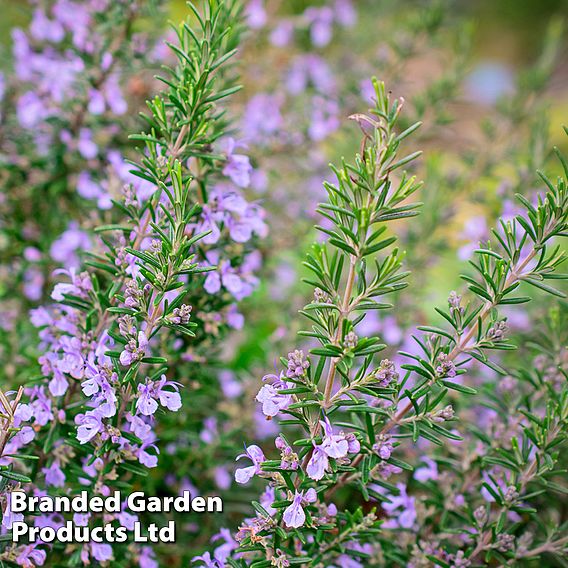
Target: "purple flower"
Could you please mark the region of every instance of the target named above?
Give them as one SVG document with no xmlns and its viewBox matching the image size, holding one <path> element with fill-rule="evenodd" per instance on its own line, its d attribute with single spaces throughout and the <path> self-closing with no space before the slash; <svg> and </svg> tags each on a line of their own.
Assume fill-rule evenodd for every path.
<svg viewBox="0 0 568 568">
<path fill-rule="evenodd" d="M 14 522 L 21 522 L 25 519 L 22 513 L 13 513 L 11 510 L 11 498 L 9 493 L 6 501 L 6 505 L 4 511 L 2 515 L 2 525 L 5 529 L 10 530 Z"/>
<path fill-rule="evenodd" d="M 94 542 L 90 543 L 92 556 L 99 562 L 104 562 L 110 560 L 113 556 L 112 548 L 110 544 L 104 543 L 99 543 Z"/>
<path fill-rule="evenodd" d="M 448 354 L 444 353 L 440 353 L 436 361 L 437 365 L 436 370 L 437 374 L 442 378 L 447 377 L 452 378 L 457 375 L 456 367 L 453 361 L 449 358 Z"/>
<path fill-rule="evenodd" d="M 151 381 L 144 384 L 138 384 L 138 390 L 139 394 L 136 403 L 136 407 L 139 412 L 144 415 L 148 416 L 154 414 L 158 407 L 158 403 L 153 397 L 153 384 Z"/>
<path fill-rule="evenodd" d="M 389 386 L 391 382 L 397 382 L 399 375 L 396 371 L 395 364 L 388 359 L 382 360 L 378 369 L 376 370 L 375 375 L 381 387 L 385 388 Z"/>
<path fill-rule="evenodd" d="M 204 284 L 204 288 L 206 292 L 212 295 L 218 293 L 221 287 L 221 275 L 217 272 L 210 272 L 207 276 Z"/>
<path fill-rule="evenodd" d="M 23 291 L 25 296 L 32 301 L 36 301 L 40 300 L 43 292 L 43 287 L 45 282 L 45 278 L 39 269 L 32 267 L 25 270 L 24 276 Z"/>
<path fill-rule="evenodd" d="M 389 502 L 383 502 L 382 507 L 391 517 L 383 526 L 390 528 L 404 528 L 408 529 L 412 528 L 416 520 L 415 499 L 407 495 L 406 486 L 402 483 L 398 483 L 399 496 L 389 495 Z"/>
<path fill-rule="evenodd" d="M 75 419 L 76 424 L 78 424 L 77 437 L 81 444 L 87 443 L 89 441 L 104 428 L 101 415 L 98 409 L 88 411 L 84 414 L 77 415 Z"/>
<path fill-rule="evenodd" d="M 264 4 L 263 0 L 249 0 L 245 8 L 245 13 L 247 24 L 251 29 L 258 29 L 263 27 L 266 23 L 267 17 L 266 12 L 264 8 Z"/>
<path fill-rule="evenodd" d="M 63 375 L 58 369 L 53 369 L 53 377 L 50 381 L 48 385 L 50 393 L 54 396 L 58 397 L 64 395 L 67 390 L 68 386 L 68 382 Z"/>
<path fill-rule="evenodd" d="M 92 403 L 97 406 L 101 416 L 108 418 L 113 416 L 116 412 L 116 405 L 117 399 L 115 389 L 112 387 L 104 373 L 97 367 L 88 363 L 85 368 L 85 374 L 86 380 L 81 383 L 82 390 L 85 395 L 92 398 Z M 116 376 L 114 373 L 111 378 L 116 381 Z"/>
<path fill-rule="evenodd" d="M 341 25 L 345 27 L 349 27 L 353 26 L 356 22 L 357 18 L 357 14 L 350 0 L 336 0 L 334 6 L 335 18 L 337 22 Z"/>
<path fill-rule="evenodd" d="M 212 444 L 217 438 L 218 434 L 218 424 L 217 419 L 213 416 L 209 416 L 204 419 L 203 424 L 203 429 L 200 435 L 201 440 L 208 444 Z"/>
<path fill-rule="evenodd" d="M 134 415 L 128 415 L 127 418 L 130 423 L 130 428 L 131 432 L 143 442 L 149 441 L 152 436 L 153 436 L 151 426 L 144 421 L 140 416 Z"/>
<path fill-rule="evenodd" d="M 232 482 L 232 478 L 230 474 L 226 468 L 221 466 L 219 466 L 214 469 L 214 477 L 216 485 L 222 490 L 226 490 L 230 488 Z"/>
<path fill-rule="evenodd" d="M 438 479 L 438 470 L 436 462 L 425 455 L 421 460 L 427 465 L 417 468 L 414 473 L 414 478 L 419 481 L 423 483 L 427 481 L 432 479 L 434 480 Z"/>
<path fill-rule="evenodd" d="M 176 412 L 182 407 L 181 395 L 177 391 L 179 387 L 177 384 L 171 381 L 167 381 L 165 375 L 163 375 L 157 386 L 157 394 L 161 405 L 171 411 Z M 173 391 L 163 389 L 164 386 L 171 386 L 177 390 Z"/>
<path fill-rule="evenodd" d="M 43 307 L 39 307 L 30 311 L 30 320 L 32 324 L 36 327 L 42 327 L 52 325 L 54 321 L 51 315 L 48 310 Z"/>
<path fill-rule="evenodd" d="M 183 303 L 180 307 L 176 307 L 168 316 L 168 320 L 177 325 L 186 325 L 189 323 L 191 315 L 192 307 Z"/>
<path fill-rule="evenodd" d="M 469 74 L 465 82 L 466 94 L 467 98 L 483 105 L 493 105 L 502 97 L 507 94 L 512 94 L 515 90 L 515 79 L 513 69 L 504 64 L 489 60 L 482 60 Z"/>
<path fill-rule="evenodd" d="M 244 222 L 239 221 L 235 222 L 230 219 L 228 220 L 229 232 L 232 240 L 236 242 L 243 243 L 247 242 L 251 238 L 253 233 L 253 229 L 251 225 Z"/>
<path fill-rule="evenodd" d="M 221 371 L 218 376 L 221 388 L 225 397 L 231 399 L 237 397 L 241 394 L 243 390 L 243 386 L 241 385 L 232 371 L 226 369 Z"/>
<path fill-rule="evenodd" d="M 318 47 L 324 47 L 330 42 L 332 35 L 332 27 L 334 15 L 332 9 L 326 6 L 319 8 L 311 7 L 305 10 L 304 16 L 310 24 L 310 33 L 312 44 Z"/>
<path fill-rule="evenodd" d="M 248 142 L 260 143 L 271 140 L 282 128 L 283 121 L 281 113 L 281 108 L 283 101 L 282 96 L 264 93 L 260 93 L 250 99 L 245 109 L 242 124 L 243 135 Z"/>
<path fill-rule="evenodd" d="M 251 273 L 255 270 L 250 253 L 239 267 L 233 268 L 228 260 L 221 261 L 217 272 L 210 272 L 206 278 L 204 286 L 206 291 L 211 294 L 215 294 L 221 289 L 221 283 L 232 296 L 239 301 L 250 295 L 257 285 L 258 281 Z"/>
<path fill-rule="evenodd" d="M 281 462 L 280 467 L 285 470 L 297 470 L 299 466 L 299 459 L 297 454 L 293 450 L 285 441 L 284 439 L 278 436 L 275 441 L 276 447 L 281 450 Z"/>
<path fill-rule="evenodd" d="M 89 520 L 91 518 L 91 514 L 89 513 L 74 513 L 73 518 L 73 523 L 77 525 L 78 526 L 88 526 Z"/>
<path fill-rule="evenodd" d="M 256 397 L 256 400 L 262 404 L 262 410 L 265 416 L 272 417 L 276 416 L 280 411 L 286 409 L 292 401 L 292 395 L 278 394 L 278 390 L 286 389 L 290 387 L 286 382 L 282 380 L 282 375 L 278 377 L 272 373 L 263 377 L 263 381 L 272 380 L 272 384 L 266 384 L 261 388 Z"/>
<path fill-rule="evenodd" d="M 139 331 L 138 336 L 138 340 L 134 339 L 130 339 L 121 353 L 119 359 L 121 364 L 125 366 L 130 366 L 133 362 L 140 361 L 145 355 L 148 344 L 148 339 L 143 331 Z"/>
<path fill-rule="evenodd" d="M 244 324 L 244 316 L 238 312 L 237 307 L 234 303 L 227 308 L 225 315 L 227 323 L 231 328 L 239 330 L 243 328 Z"/>
<path fill-rule="evenodd" d="M 288 20 L 281 20 L 274 28 L 270 35 L 270 41 L 274 46 L 279 47 L 284 47 L 289 44 L 292 38 L 294 31 L 294 25 L 292 21 Z"/>
<path fill-rule="evenodd" d="M 394 449 L 389 436 L 380 435 L 377 442 L 373 445 L 373 449 L 378 455 L 382 460 L 389 460 Z"/>
<path fill-rule="evenodd" d="M 59 43 L 63 40 L 65 33 L 63 27 L 59 21 L 48 19 L 44 11 L 38 8 L 34 10 L 32 21 L 30 25 L 30 32 L 33 38 L 39 41 L 47 41 L 55 43 Z"/>
<path fill-rule="evenodd" d="M 89 89 L 88 95 L 89 95 L 88 111 L 94 115 L 99 115 L 103 113 L 105 109 L 105 102 L 104 97 L 100 90 L 94 89 Z"/>
<path fill-rule="evenodd" d="M 354 454 L 359 453 L 361 447 L 359 441 L 355 435 L 356 434 L 350 433 L 346 435 L 345 434 L 345 439 L 348 443 L 348 453 L 350 453 Z"/>
<path fill-rule="evenodd" d="M 62 487 L 64 486 L 66 477 L 57 461 L 54 461 L 50 466 L 46 468 L 42 468 L 42 472 L 44 473 L 45 477 L 45 482 L 47 486 Z"/>
<path fill-rule="evenodd" d="M 46 553 L 44 550 L 37 548 L 40 543 L 34 543 L 22 547 L 18 549 L 18 555 L 16 559 L 17 564 L 26 568 L 31 568 L 34 566 L 43 566 L 46 559 Z"/>
<path fill-rule="evenodd" d="M 334 435 L 332 426 L 327 417 L 325 416 L 324 421 L 320 421 L 320 424 L 324 430 L 324 437 L 321 446 L 322 448 L 328 456 L 336 459 L 345 457 L 348 452 L 349 444 L 343 435 Z"/>
<path fill-rule="evenodd" d="M 305 513 L 302 507 L 302 500 L 303 496 L 302 492 L 296 492 L 292 504 L 285 509 L 283 517 L 284 522 L 288 528 L 296 528 L 300 527 L 304 524 L 305 520 Z"/>
<path fill-rule="evenodd" d="M 318 481 L 323 478 L 329 465 L 329 460 L 328 455 L 321 446 L 314 445 L 314 449 L 311 457 L 307 465 L 306 470 L 307 475 L 312 479 Z"/>
<path fill-rule="evenodd" d="M 43 386 L 35 387 L 26 393 L 29 397 L 32 414 L 35 419 L 35 423 L 40 426 L 44 426 L 53 419 L 53 414 L 51 408 L 52 403 L 50 398 L 46 394 Z"/>
<path fill-rule="evenodd" d="M 221 568 L 222 565 L 216 560 L 211 558 L 210 552 L 206 552 L 202 555 L 193 557 L 191 562 L 201 562 L 207 568 Z"/>
<path fill-rule="evenodd" d="M 158 448 L 153 444 L 148 443 L 144 443 L 135 453 L 140 463 L 145 466 L 149 468 L 155 468 L 158 464 L 158 459 L 157 455 L 149 453 L 145 450 L 148 448 L 153 448 L 158 454 L 159 452 Z"/>
<path fill-rule="evenodd" d="M 67 274 L 71 279 L 71 283 L 60 283 L 56 284 L 51 295 L 52 299 L 58 302 L 64 300 L 64 294 L 74 295 L 82 298 L 86 298 L 88 294 L 92 289 L 92 284 L 89 275 L 85 272 L 77 274 L 72 267 L 69 271 L 65 270 L 57 270 L 55 273 Z"/>
<path fill-rule="evenodd" d="M 233 138 L 229 137 L 220 142 L 221 151 L 226 154 L 226 163 L 222 171 L 223 174 L 228 177 L 239 187 L 248 187 L 250 183 L 250 178 L 252 170 L 249 157 L 241 154 L 235 154 L 234 151 L 238 145 Z"/>
<path fill-rule="evenodd" d="M 83 171 L 78 174 L 76 185 L 77 193 L 82 197 L 86 199 L 96 199 L 98 208 L 104 210 L 112 208 L 112 203 L 110 195 L 104 187 L 103 184 L 96 181 L 92 178 L 88 172 Z"/>
<path fill-rule="evenodd" d="M 28 129 L 32 129 L 50 115 L 49 112 L 45 105 L 42 101 L 35 93 L 30 91 L 18 98 L 17 105 L 17 118 L 22 127 Z"/>
<path fill-rule="evenodd" d="M 118 522 L 119 520 L 120 525 L 131 531 L 135 529 L 135 523 L 138 522 L 138 516 L 128 512 L 123 509 L 117 516 Z M 124 503 L 123 506 L 124 508 Z"/>
<path fill-rule="evenodd" d="M 77 337 L 63 336 L 60 339 L 60 347 L 63 352 L 63 357 L 56 361 L 54 367 L 61 372 L 71 375 L 74 378 L 79 379 L 83 378 L 85 369 L 85 362 L 82 351 L 83 347 L 81 340 Z"/>
<path fill-rule="evenodd" d="M 83 128 L 80 130 L 77 148 L 81 155 L 86 159 L 92 159 L 96 157 L 98 153 L 98 148 L 96 144 L 92 141 L 92 134 L 90 130 L 91 129 Z"/>
<path fill-rule="evenodd" d="M 333 427 L 326 416 L 320 423 L 324 431 L 324 434 L 321 445 L 314 444 L 312 455 L 306 467 L 306 472 L 311 479 L 320 480 L 324 476 L 329 464 L 329 458 L 340 459 L 346 457 L 348 453 L 358 453 L 360 450 L 360 443 L 353 433 L 345 434 L 343 432 L 338 435 L 333 434 Z"/>
<path fill-rule="evenodd" d="M 216 547 L 214 554 L 215 559 L 219 564 L 221 566 L 226 566 L 226 561 L 229 557 L 234 549 L 238 547 L 237 542 L 233 538 L 230 531 L 228 529 L 222 528 L 219 533 L 218 533 L 211 538 L 211 542 L 215 542 L 223 539 L 224 541 L 221 545 Z"/>
<path fill-rule="evenodd" d="M 147 378 L 145 383 L 138 384 L 138 390 L 139 394 L 136 403 L 136 407 L 139 412 L 145 416 L 149 416 L 154 414 L 158 408 L 158 402 L 164 407 L 172 411 L 176 411 L 180 409 L 182 405 L 181 398 L 178 391 L 178 384 L 167 380 L 163 374 L 159 382 L 153 382 Z M 169 386 L 175 388 L 174 392 L 163 388 Z"/>
<path fill-rule="evenodd" d="M 143 297 L 144 293 L 138 286 L 136 281 L 132 280 L 127 282 L 125 290 L 125 306 L 129 308 L 137 308 L 140 306 L 140 302 Z"/>
<path fill-rule="evenodd" d="M 247 483 L 254 475 L 258 475 L 262 472 L 260 464 L 266 460 L 266 459 L 261 449 L 257 445 L 252 445 L 245 448 L 246 453 L 240 455 L 235 459 L 239 460 L 243 457 L 247 457 L 252 460 L 253 465 L 245 468 L 240 468 L 235 471 L 235 480 L 241 484 Z"/>
<path fill-rule="evenodd" d="M 158 564 L 155 558 L 155 553 L 152 548 L 148 546 L 144 546 L 141 550 L 139 558 L 139 564 L 140 568 L 158 568 Z"/>
<path fill-rule="evenodd" d="M 276 499 L 275 492 L 275 488 L 268 485 L 260 497 L 259 501 L 263 508 L 272 516 L 277 512 L 277 509 L 273 508 L 272 505 Z"/>
<path fill-rule="evenodd" d="M 308 131 L 309 137 L 315 141 L 322 141 L 339 128 L 339 120 L 338 116 L 339 108 L 337 102 L 319 96 L 315 96 L 312 101 L 312 105 L 311 122 Z"/>
<path fill-rule="evenodd" d="M 251 239 L 253 235 L 257 234 L 260 238 L 264 238 L 268 233 L 268 228 L 264 220 L 265 214 L 264 210 L 256 203 L 247 204 L 246 209 L 239 215 L 232 213 L 231 217 L 226 219 L 226 223 L 229 229 L 229 233 L 232 239 L 236 242 L 246 242 Z M 248 268 L 246 264 L 242 267 L 241 272 L 246 272 Z"/>
<path fill-rule="evenodd" d="M 302 505 L 315 502 L 317 499 L 317 495 L 314 489 L 310 488 L 305 493 L 296 491 L 293 500 L 292 504 L 287 507 L 284 511 L 283 518 L 285 525 L 290 528 L 296 528 L 300 527 L 304 524 L 306 517 Z"/>
<path fill-rule="evenodd" d="M 309 366 L 309 361 L 304 359 L 305 356 L 302 350 L 295 350 L 295 351 L 288 353 L 287 370 L 285 375 L 289 378 L 299 378 L 304 377 Z"/>
<path fill-rule="evenodd" d="M 382 461 L 377 465 L 377 472 L 380 477 L 384 480 L 388 480 L 392 475 L 398 474 L 402 472 L 402 469 L 392 464 Z"/>
<path fill-rule="evenodd" d="M 466 260 L 473 255 L 473 251 L 479 248 L 479 242 L 488 236 L 488 229 L 485 217 L 483 216 L 476 216 L 468 219 L 460 236 L 461 239 L 467 240 L 467 243 L 458 250 L 459 259 Z"/>
<path fill-rule="evenodd" d="M 112 74 L 108 79 L 104 87 L 105 100 L 106 100 L 108 106 L 113 113 L 117 115 L 122 115 L 129 109 L 126 101 L 123 96 L 119 83 L 117 74 Z"/>
<path fill-rule="evenodd" d="M 53 243 L 50 248 L 50 256 L 56 261 L 67 266 L 75 268 L 79 266 L 79 259 L 76 251 L 83 251 L 91 249 L 91 241 L 87 233 L 81 230 L 76 222 L 70 222 L 68 227 Z"/>
<path fill-rule="evenodd" d="M 319 92 L 323 94 L 334 93 L 336 85 L 334 77 L 327 63 L 321 57 L 312 54 L 297 57 L 294 61 L 287 77 L 286 84 L 290 93 L 294 95 L 298 95 L 306 90 L 309 83 Z"/>
</svg>

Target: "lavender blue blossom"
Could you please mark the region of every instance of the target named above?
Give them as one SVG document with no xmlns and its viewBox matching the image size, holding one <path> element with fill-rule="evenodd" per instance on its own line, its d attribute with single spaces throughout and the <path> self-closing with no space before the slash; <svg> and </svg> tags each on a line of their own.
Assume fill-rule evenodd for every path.
<svg viewBox="0 0 568 568">
<path fill-rule="evenodd" d="M 241 484 L 247 483 L 255 475 L 262 473 L 261 464 L 262 462 L 266 461 L 264 454 L 258 446 L 254 445 L 251 445 L 245 448 L 245 453 L 240 455 L 236 459 L 238 460 L 244 457 L 248 457 L 252 461 L 253 465 L 245 468 L 240 468 L 235 471 L 235 480 Z"/>
<path fill-rule="evenodd" d="M 320 423 L 324 431 L 324 435 L 321 446 L 324 452 L 330 457 L 336 459 L 345 457 L 349 450 L 349 442 L 346 440 L 344 435 L 335 435 L 333 432 L 333 428 L 328 418 L 326 417 Z"/>
<path fill-rule="evenodd" d="M 305 493 L 301 491 L 300 492 L 296 491 L 293 498 L 292 504 L 284 510 L 283 519 L 287 527 L 292 528 L 296 528 L 300 527 L 305 523 L 306 517 L 303 506 L 310 503 L 314 503 L 317 499 L 317 495 L 314 489 L 310 488 Z"/>
<path fill-rule="evenodd" d="M 397 483 L 398 495 L 389 495 L 389 502 L 383 504 L 383 507 L 389 515 L 389 520 L 384 524 L 385 528 L 394 528 L 411 529 L 415 524 L 417 517 L 415 506 L 415 499 L 407 494 L 407 487 L 402 483 Z"/>
<path fill-rule="evenodd" d="M 177 383 L 167 380 L 164 374 L 157 383 L 147 378 L 145 383 L 139 383 L 138 388 L 139 394 L 136 403 L 136 407 L 139 412 L 146 416 L 154 415 L 158 407 L 158 403 L 169 410 L 176 412 L 181 408 L 182 404 L 180 395 L 178 391 L 180 386 Z M 163 387 L 173 387 L 174 390 L 167 390 Z"/>
<path fill-rule="evenodd" d="M 271 381 L 271 383 L 263 385 L 256 396 L 256 400 L 262 404 L 262 411 L 264 415 L 271 418 L 275 416 L 281 411 L 286 409 L 292 402 L 292 395 L 284 394 L 278 394 L 278 391 L 293 387 L 293 385 L 286 382 L 282 372 L 280 377 L 270 374 L 263 377 L 263 381 Z"/>
<path fill-rule="evenodd" d="M 309 477 L 314 480 L 317 481 L 321 480 L 324 476 L 329 466 L 329 458 L 327 453 L 322 446 L 314 445 L 314 449 L 311 457 L 306 467 L 306 472 Z"/>
<path fill-rule="evenodd" d="M 234 152 L 237 147 L 237 143 L 234 139 L 229 137 L 221 141 L 219 145 L 221 150 L 225 155 L 226 159 L 226 163 L 222 171 L 223 174 L 228 177 L 239 187 L 244 188 L 249 186 L 251 177 L 252 167 L 248 156 Z"/>
<path fill-rule="evenodd" d="M 133 362 L 140 361 L 146 354 L 146 350 L 148 346 L 148 339 L 143 331 L 139 331 L 138 334 L 137 339 L 130 339 L 124 348 L 120 356 L 120 363 L 125 366 L 130 366 Z"/>
</svg>

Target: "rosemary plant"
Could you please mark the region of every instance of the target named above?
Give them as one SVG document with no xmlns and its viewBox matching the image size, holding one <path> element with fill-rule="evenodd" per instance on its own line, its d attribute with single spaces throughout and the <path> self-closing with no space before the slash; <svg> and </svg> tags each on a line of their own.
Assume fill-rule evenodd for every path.
<svg viewBox="0 0 568 568">
<path fill-rule="evenodd" d="M 383 565 L 404 565 L 405 552 L 388 534 L 387 528 L 412 529 L 416 520 L 405 505 L 410 499 L 403 484 L 394 485 L 389 480 L 414 466 L 397 457 L 406 443 L 425 440 L 437 445 L 462 439 L 444 424 L 456 418 L 453 407 L 445 402 L 452 390 L 464 398 L 477 392 L 462 379 L 467 367 L 474 360 L 503 375 L 507 372 L 487 355 L 489 351 L 515 349 L 506 337 L 507 323 L 499 314 L 499 307 L 527 303 L 531 297 L 519 294 L 522 282 L 556 295 L 563 294 L 548 284 L 565 257 L 559 246 L 549 246 L 553 239 L 567 235 L 568 193 L 565 176 L 554 183 L 541 174 L 547 190 L 534 205 L 518 195 L 527 212 L 493 231 L 496 244 L 486 243 L 477 250 L 472 275 L 463 275 L 473 299 L 465 304 L 455 291 L 449 296 L 449 310 L 437 310 L 449 327 L 420 326 L 423 336 L 415 338 L 419 352 L 402 354 L 409 360 L 398 369 L 391 360 L 378 361 L 376 355 L 385 347 L 378 338 L 358 337 L 357 328 L 368 310 L 390 307 L 378 299 L 405 286 L 399 250 L 384 252 L 396 239 L 385 235 L 386 223 L 416 214 L 417 205 L 406 201 L 420 185 L 399 170 L 418 155 L 398 156 L 399 143 L 418 128 L 418 123 L 398 134 L 395 129 L 403 102 L 390 102 L 383 84 L 374 82 L 376 105 L 369 115 L 353 116 L 363 128 L 363 141 L 355 162 L 334 170 L 338 183 L 326 185 L 329 200 L 318 208 L 327 225 L 318 227 L 329 239 L 316 246 L 305 262 L 314 276 L 306 282 L 314 287 L 314 300 L 301 312 L 313 325 L 299 335 L 318 340 L 309 357 L 297 349 L 281 360 L 286 369 L 278 375 L 267 375 L 257 397 L 267 418 L 279 416 L 281 426 L 295 426 L 290 434 L 279 433 L 275 443 L 281 459 L 267 459 L 259 446 L 249 445 L 241 458 L 253 463 L 236 471 L 236 481 L 244 484 L 257 475 L 270 481 L 268 487 L 254 507 L 257 515 L 240 526 L 233 553 L 199 557 L 206 564 L 255 565 L 343 565 L 348 557 L 364 562 L 377 542 Z M 522 473 L 512 475 L 512 483 L 521 493 L 531 478 L 553 468 L 557 453 L 549 450 L 566 436 L 564 394 L 557 403 L 549 403 L 545 420 L 525 429 L 521 452 L 498 459 L 505 467 L 513 463 Z M 475 563 L 481 552 L 513 550 L 503 544 L 503 513 L 469 546 L 467 540 L 446 550 L 445 556 L 426 554 L 443 565 L 466 566 Z M 330 501 L 331 496 L 340 497 L 350 495 L 342 511 Z M 376 508 L 356 504 L 359 500 L 381 503 L 383 514 Z M 503 502 L 503 494 L 494 493 L 496 502 Z M 388 512 L 390 519 L 383 523 L 381 517 Z M 558 153 L 567 177 L 567 165 Z M 552 436 L 543 433 L 552 425 Z"/>
<path fill-rule="evenodd" d="M 237 314 L 235 303 L 255 287 L 245 263 L 250 254 L 253 236 L 262 232 L 261 210 L 245 201 L 238 191 L 216 186 L 227 177 L 241 182 L 250 170 L 247 158 L 234 152 L 222 103 L 239 89 L 227 64 L 234 55 L 239 31 L 237 3 L 207 1 L 203 13 L 191 6 L 195 28 L 186 23 L 176 28 L 177 43 L 169 44 L 178 61 L 163 79 L 167 90 L 148 102 L 147 131 L 130 138 L 144 142 L 138 162 L 131 162 L 131 173 L 145 182 L 141 185 L 125 184 L 121 201 L 113 200 L 116 222 L 97 227 L 102 245 L 99 251 L 91 251 L 83 271 L 66 270 L 64 280 L 56 285 L 51 296 L 58 303 L 32 312 L 32 321 L 40 330 L 43 354 L 39 359 L 43 376 L 25 389 L 26 400 L 17 407 L 14 426 L 20 431 L 7 442 L 6 454 L 33 453 L 40 459 L 22 475 L 14 472 L 11 464 L 1 470 L 2 477 L 15 481 L 4 488 L 10 491 L 20 486 L 17 482 L 33 481 L 36 487 L 65 492 L 81 487 L 99 495 L 130 486 L 158 464 L 157 414 L 179 411 L 182 405 L 181 387 L 190 383 L 177 367 L 188 344 L 200 345 L 214 357 L 210 341 L 230 327 Z M 90 542 L 84 545 L 78 543 L 65 553 L 69 566 L 93 560 L 120 562 L 154 556 L 150 548 L 113 548 L 107 543 Z M 8 546 L 1 553 L 2 559 L 22 563 L 22 555 L 45 554 L 35 547 Z M 104 524 L 132 525 L 132 516 L 120 515 L 110 518 L 105 515 Z M 104 518 L 93 514 L 81 520 L 84 525 L 99 526 Z M 52 515 L 44 515 L 41 522 L 54 526 L 60 521 Z M 8 529 L 15 520 L 5 508 L 3 522 Z M 63 545 L 55 545 L 49 554 L 60 559 Z M 213 317 L 215 332 L 208 323 Z"/>
</svg>

